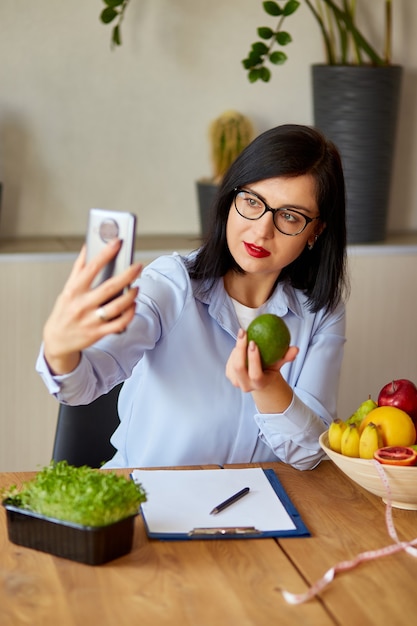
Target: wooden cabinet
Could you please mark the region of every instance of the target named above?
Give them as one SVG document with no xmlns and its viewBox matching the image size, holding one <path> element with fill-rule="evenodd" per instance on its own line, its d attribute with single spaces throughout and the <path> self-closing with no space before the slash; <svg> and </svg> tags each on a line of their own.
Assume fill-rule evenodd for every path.
<svg viewBox="0 0 417 626">
<path fill-rule="evenodd" d="M 0 339 L 1 343 L 0 370 L 0 471 L 16 471 L 35 470 L 49 462 L 54 438 L 58 405 L 55 399 L 50 397 L 34 368 L 42 336 L 42 328 L 49 312 L 68 275 L 75 256 L 73 252 L 29 253 L 2 254 L 0 249 Z M 417 382 L 417 341 L 415 308 L 417 289 L 417 240 L 409 243 L 366 246 L 353 246 L 349 251 L 349 265 L 351 292 L 347 307 L 347 338 L 339 395 L 339 416 L 347 418 L 370 393 L 375 398 L 380 388 L 392 378 L 409 378 Z M 141 256 L 145 262 L 164 251 L 159 241 L 155 248 L 144 251 Z M 168 247 L 168 241 L 162 241 L 168 249 L 180 249 L 187 241 Z M 189 249 L 195 246 L 195 241 L 190 241 Z"/>
</svg>

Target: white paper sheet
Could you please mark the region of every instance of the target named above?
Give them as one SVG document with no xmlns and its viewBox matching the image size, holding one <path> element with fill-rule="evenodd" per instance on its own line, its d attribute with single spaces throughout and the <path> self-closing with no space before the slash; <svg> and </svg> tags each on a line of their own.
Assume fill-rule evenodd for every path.
<svg viewBox="0 0 417 626">
<path fill-rule="evenodd" d="M 149 532 L 161 534 L 187 534 L 196 528 L 239 527 L 254 527 L 261 532 L 294 530 L 296 526 L 261 468 L 245 468 L 239 469 L 192 470 L 133 470 L 132 477 L 135 481 L 141 483 L 147 494 L 148 501 L 142 504 L 142 510 Z M 244 487 L 250 487 L 249 493 L 226 509 L 214 515 L 209 514 L 212 509 Z"/>
</svg>

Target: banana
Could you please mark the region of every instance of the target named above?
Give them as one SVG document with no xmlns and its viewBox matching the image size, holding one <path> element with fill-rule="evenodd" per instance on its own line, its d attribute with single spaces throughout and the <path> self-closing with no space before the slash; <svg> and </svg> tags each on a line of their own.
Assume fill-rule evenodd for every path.
<svg viewBox="0 0 417 626">
<path fill-rule="evenodd" d="M 372 459 L 375 451 L 383 446 L 382 435 L 379 427 L 372 422 L 369 422 L 365 427 L 362 432 L 360 436 L 359 445 L 359 454 L 360 458 L 367 459 Z"/>
<path fill-rule="evenodd" d="M 346 456 L 355 457 L 359 457 L 359 443 L 360 439 L 359 428 L 355 423 L 350 423 L 352 424 L 348 424 L 342 435 L 341 442 L 341 453 Z"/>
<path fill-rule="evenodd" d="M 355 412 L 355 413 L 350 416 L 346 421 L 348 425 L 352 423 L 359 425 L 370 411 L 377 407 L 377 403 L 369 397 L 369 398 L 363 402 L 361 404 Z"/>
<path fill-rule="evenodd" d="M 348 425 L 340 419 L 336 419 L 330 424 L 328 433 L 329 443 L 330 448 L 336 452 L 341 453 L 341 441 L 342 435 Z"/>
</svg>

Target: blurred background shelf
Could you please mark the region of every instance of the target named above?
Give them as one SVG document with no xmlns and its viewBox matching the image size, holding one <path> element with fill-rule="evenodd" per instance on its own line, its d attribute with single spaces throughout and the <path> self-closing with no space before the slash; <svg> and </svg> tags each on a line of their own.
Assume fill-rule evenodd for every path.
<svg viewBox="0 0 417 626">
<path fill-rule="evenodd" d="M 77 254 L 84 242 L 83 237 L 36 237 L 32 238 L 6 239 L 0 239 L 0 263 L 7 255 L 21 255 L 36 254 L 40 255 L 59 254 Z M 169 251 L 188 251 L 197 247 L 200 245 L 200 238 L 195 235 L 152 235 L 138 236 L 136 239 L 136 253 L 145 257 L 150 255 L 154 258 L 159 254 Z M 15 257 L 10 260 L 16 260 Z"/>
</svg>

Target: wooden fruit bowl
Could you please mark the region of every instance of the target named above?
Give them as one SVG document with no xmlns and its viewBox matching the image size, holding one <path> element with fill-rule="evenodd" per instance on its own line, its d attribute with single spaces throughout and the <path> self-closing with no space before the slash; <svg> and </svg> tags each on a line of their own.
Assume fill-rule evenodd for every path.
<svg viewBox="0 0 417 626">
<path fill-rule="evenodd" d="M 371 493 L 380 497 L 386 502 L 387 500 L 387 490 L 372 460 L 351 457 L 345 456 L 332 450 L 329 446 L 328 430 L 320 436 L 319 443 L 328 456 L 337 466 L 340 470 L 356 483 Z M 391 502 L 393 507 L 412 510 L 417 510 L 417 466 L 396 466 L 382 465 L 389 484 L 391 493 Z"/>
</svg>

